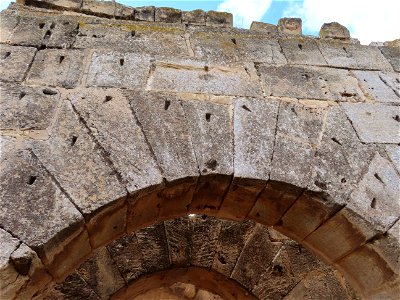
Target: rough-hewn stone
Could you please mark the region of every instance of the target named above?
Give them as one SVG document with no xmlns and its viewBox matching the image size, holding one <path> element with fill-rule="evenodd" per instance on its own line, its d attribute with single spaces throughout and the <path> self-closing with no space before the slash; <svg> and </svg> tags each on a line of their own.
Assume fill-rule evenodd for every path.
<svg viewBox="0 0 400 300">
<path fill-rule="evenodd" d="M 278 31 L 289 34 L 300 35 L 302 34 L 302 20 L 299 18 L 280 18 L 278 22 Z"/>
<path fill-rule="evenodd" d="M 233 23 L 233 16 L 231 13 L 212 11 L 208 11 L 206 14 L 206 24 L 207 26 L 226 27 L 231 27 Z"/>
<path fill-rule="evenodd" d="M 23 80 L 36 53 L 36 49 L 32 47 L 25 47 L 15 46 L 1 45 L 0 50 L 0 80 L 3 81 L 15 82 L 19 82 Z"/>
<path fill-rule="evenodd" d="M 203 10 L 199 9 L 195 9 L 197 10 L 190 11 L 186 11 L 182 12 L 182 23 L 194 25 L 206 25 L 206 14 Z"/>
<path fill-rule="evenodd" d="M 318 47 L 317 43 L 312 39 L 297 39 L 292 38 L 288 39 L 280 39 L 279 42 L 282 48 L 284 54 L 287 59 L 289 64 L 304 65 L 317 65 L 323 66 L 327 65 L 327 64 Z"/>
<path fill-rule="evenodd" d="M 265 23 L 261 22 L 253 21 L 250 27 L 250 30 L 256 31 L 261 33 L 270 34 L 276 34 L 278 30 L 276 25 Z"/>
<path fill-rule="evenodd" d="M 191 248 L 191 243 L 193 231 L 192 217 L 181 218 L 172 220 L 164 221 L 166 236 L 168 242 L 168 246 L 170 255 L 171 265 L 180 267 L 189 266 L 191 262 L 191 257 L 192 253 Z"/>
<path fill-rule="evenodd" d="M 321 28 L 319 34 L 320 38 L 327 39 L 337 39 L 347 41 L 345 40 L 350 40 L 350 33 L 348 29 L 344 26 L 340 24 L 337 22 L 332 22 L 330 23 L 324 23 Z"/>
<path fill-rule="evenodd" d="M 157 7 L 155 10 L 155 21 L 157 22 L 176 23 L 181 23 L 182 16 L 182 12 L 180 10 L 166 7 Z"/>
</svg>

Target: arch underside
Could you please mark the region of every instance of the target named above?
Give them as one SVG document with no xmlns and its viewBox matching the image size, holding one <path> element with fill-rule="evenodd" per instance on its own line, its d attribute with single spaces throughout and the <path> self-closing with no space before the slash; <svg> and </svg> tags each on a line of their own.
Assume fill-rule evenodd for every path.
<svg viewBox="0 0 400 300">
<path fill-rule="evenodd" d="M 249 223 L 268 239 L 262 246 L 271 244 L 266 226 L 271 227 L 299 243 L 325 262 L 341 272 L 356 291 L 366 297 L 395 298 L 398 292 L 399 272 L 399 166 L 398 69 L 388 53 L 394 49 L 284 36 L 273 37 L 260 33 L 230 28 L 216 28 L 114 20 L 15 5 L 2 13 L 1 54 L 0 140 L 1 152 L 0 196 L 1 288 L 5 297 L 26 299 L 65 279 L 85 261 L 119 242 L 123 235 L 152 230 L 169 222 L 183 222 L 189 214 L 208 215 L 204 222 L 244 224 Z M 223 273 L 254 294 L 255 285 L 233 277 L 232 273 Z M 260 269 L 267 271 L 273 261 L 270 257 L 259 261 Z M 193 265 L 205 269 L 213 266 Z M 253 264 L 249 272 L 258 270 Z"/>
</svg>

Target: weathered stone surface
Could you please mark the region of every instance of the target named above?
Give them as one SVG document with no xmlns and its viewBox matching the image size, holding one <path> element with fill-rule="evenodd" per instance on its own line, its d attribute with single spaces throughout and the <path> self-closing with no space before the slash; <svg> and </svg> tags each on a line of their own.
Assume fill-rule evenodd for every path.
<svg viewBox="0 0 400 300">
<path fill-rule="evenodd" d="M 15 46 L 1 45 L 0 50 L 0 80 L 3 81 L 13 82 L 18 82 L 23 80 L 34 57 L 37 49 L 30 47 L 23 47 Z"/>
<path fill-rule="evenodd" d="M 400 86 L 396 80 L 399 76 L 395 73 L 388 73 L 372 71 L 352 71 L 352 75 L 353 73 L 359 81 L 361 87 L 366 95 L 377 101 L 382 102 L 400 102 L 400 94 L 399 90 Z"/>
<path fill-rule="evenodd" d="M 109 0 L 83 0 L 81 10 L 86 13 L 91 14 L 98 15 L 96 16 L 114 17 L 115 9 L 115 1 Z"/>
<path fill-rule="evenodd" d="M 317 43 L 312 39 L 303 38 L 299 39 L 289 38 L 291 39 L 280 39 L 279 42 L 282 48 L 284 54 L 287 59 L 289 64 L 308 65 L 325 66 L 327 64 L 318 47 Z"/>
<path fill-rule="evenodd" d="M 78 50 L 70 50 L 46 49 L 37 52 L 33 63 L 27 78 L 27 84 L 37 85 L 60 86 L 66 88 L 72 88 L 76 87 L 79 81 L 83 63 L 84 53 Z"/>
<path fill-rule="evenodd" d="M 144 273 L 146 272 L 143 263 L 143 259 L 141 250 L 139 246 L 137 238 L 135 234 L 131 233 L 120 238 L 112 242 L 107 248 L 121 275 L 127 283 L 134 280 Z"/>
<path fill-rule="evenodd" d="M 91 258 L 79 267 L 76 271 L 80 276 L 96 293 L 101 299 L 107 299 L 118 290 L 123 287 L 125 283 L 113 261 L 107 249 L 108 248 L 103 247 L 95 251 L 92 258 Z"/>
<path fill-rule="evenodd" d="M 141 250 L 144 263 L 144 267 L 147 272 L 150 273 L 168 268 L 170 265 L 170 261 L 168 249 L 168 245 L 165 234 L 165 229 L 163 223 L 159 223 L 154 225 L 153 225 L 139 231 L 136 234 L 138 240 L 139 246 Z"/>
<path fill-rule="evenodd" d="M 221 227 L 221 220 L 212 217 L 202 216 L 196 215 L 190 219 L 193 227 L 192 241 L 191 254 L 191 265 L 206 268 L 211 268 L 213 263 L 215 254 L 217 250 L 218 240 Z"/>
<path fill-rule="evenodd" d="M 350 44 L 344 44 L 339 41 L 320 40 L 318 44 L 322 54 L 329 65 L 335 67 L 341 67 L 351 69 L 360 69 L 375 70 L 392 71 L 392 68 L 390 64 L 384 57 L 377 47 L 370 47 L 362 45 Z"/>
<path fill-rule="evenodd" d="M 356 104 L 343 103 L 342 105 L 348 117 L 351 121 L 361 141 L 367 143 L 400 143 L 400 108 L 397 106 L 392 106 L 381 104 L 374 104 L 370 103 Z"/>
<path fill-rule="evenodd" d="M 286 64 L 286 59 L 281 50 L 280 46 L 278 42 L 267 38 L 262 36 L 249 36 L 247 37 L 242 37 L 234 38 L 239 52 L 239 56 L 240 60 L 246 61 L 257 62 L 263 62 L 271 64 Z"/>
<path fill-rule="evenodd" d="M 206 25 L 206 14 L 203 10 L 199 9 L 195 9 L 197 10 L 189 11 L 183 11 L 182 14 L 182 23 L 194 25 Z"/>
<path fill-rule="evenodd" d="M 151 65 L 150 57 L 146 55 L 140 55 L 133 53 L 107 52 L 96 52 L 93 53 L 86 83 L 87 86 L 114 87 L 131 88 L 137 88 L 144 87 Z"/>
<path fill-rule="evenodd" d="M 19 19 L 16 14 L 15 12 L 9 12 L 8 10 L 4 10 L 0 12 L 0 42 L 3 43 L 7 42 L 12 34 L 14 28 L 18 25 Z"/>
<path fill-rule="evenodd" d="M 240 283 L 246 288 L 251 290 L 258 281 L 260 277 L 263 273 L 266 267 L 270 265 L 279 248 L 279 243 L 272 243 L 269 239 L 267 231 L 259 225 L 255 226 L 253 234 L 244 247 L 241 254 L 231 275 L 231 277 Z"/>
<path fill-rule="evenodd" d="M 289 34 L 300 35 L 302 34 L 302 20 L 299 18 L 280 18 L 278 22 L 278 31 Z"/>
<path fill-rule="evenodd" d="M 149 89 L 157 91 L 170 91 L 188 93 L 207 93 L 219 95 L 250 96 L 257 96 L 261 93 L 256 76 L 250 77 L 243 66 L 237 65 L 230 68 L 214 65 L 209 66 L 196 61 L 185 61 L 178 63 L 157 62 L 153 76 L 149 83 Z"/>
<path fill-rule="evenodd" d="M 364 96 L 358 85 L 357 80 L 351 76 L 347 70 L 335 69 L 318 67 L 284 66 L 275 67 L 263 64 L 259 64 L 258 67 L 265 90 L 267 96 L 294 97 L 294 98 L 327 100 L 344 101 L 364 101 Z"/>
<path fill-rule="evenodd" d="M 192 221 L 191 217 L 185 217 L 172 220 L 164 221 L 165 231 L 168 244 L 169 253 L 171 262 L 171 265 L 184 267 L 185 266 L 189 266 L 191 262 L 191 243 L 193 231 Z"/>
<path fill-rule="evenodd" d="M 400 205 L 399 201 L 400 187 L 400 177 L 390 162 L 383 158 L 377 153 L 369 164 L 368 171 L 363 177 L 352 194 L 348 206 L 362 215 L 366 217 L 376 230 L 386 231 L 400 216 Z"/>
<path fill-rule="evenodd" d="M 212 266 L 212 270 L 213 269 L 222 274 L 226 276 L 230 276 L 237 262 L 239 256 L 243 248 L 252 234 L 255 226 L 254 222 L 248 221 L 240 222 L 226 221 L 222 221 L 218 244 L 217 249 Z"/>
<path fill-rule="evenodd" d="M 230 13 L 225 12 L 211 11 L 211 10 L 206 12 L 206 26 L 223 27 L 232 27 L 233 21 L 233 15 Z"/>
<path fill-rule="evenodd" d="M 153 6 L 145 6 L 143 7 L 135 7 L 135 13 L 134 11 L 135 20 L 142 21 L 150 21 L 150 22 L 155 20 L 155 7 Z"/>
<path fill-rule="evenodd" d="M 84 120 L 86 125 L 91 131 L 91 133 L 102 146 L 108 154 L 111 161 L 126 182 L 127 188 L 130 193 L 134 194 L 146 189 L 160 185 L 162 182 L 162 177 L 158 166 L 147 143 L 146 139 L 131 110 L 129 101 L 119 90 L 113 89 L 95 89 L 91 88 L 82 90 L 78 92 L 73 92 L 67 96 L 71 101 L 75 109 Z"/>
<path fill-rule="evenodd" d="M 182 19 L 182 12 L 181 10 L 165 7 L 157 7 L 155 10 L 155 21 L 157 22 L 176 23 L 181 23 Z"/>
<path fill-rule="evenodd" d="M 51 123 L 58 105 L 60 97 L 59 92 L 56 90 L 43 87 L 34 87 L 11 84 L 5 84 L 0 86 L 0 129 L 16 129 L 25 130 L 29 129 L 38 130 L 43 130 L 49 127 Z"/>
<path fill-rule="evenodd" d="M 115 5 L 115 18 L 120 19 L 124 19 L 133 20 L 134 18 L 134 8 L 132 7 L 123 5 L 116 2 Z"/>
<path fill-rule="evenodd" d="M 342 41 L 350 40 L 350 33 L 348 29 L 344 26 L 336 22 L 333 22 L 329 23 L 324 23 L 321 28 L 319 34 L 320 38 L 327 39 L 335 39 L 344 40 Z"/>
<path fill-rule="evenodd" d="M 396 72 L 400 72 L 400 50 L 395 46 L 391 47 L 387 46 L 389 47 L 381 47 L 379 48 L 384 56 L 389 61 L 393 68 Z"/>
<path fill-rule="evenodd" d="M 277 26 L 275 25 L 261 22 L 253 21 L 250 27 L 250 30 L 256 31 L 261 33 L 270 34 L 276 34 L 278 31 Z"/>
<path fill-rule="evenodd" d="M 82 0 L 33 0 L 17 0 L 17 4 L 19 2 L 24 2 L 25 4 L 32 5 L 40 7 L 64 9 L 69 10 L 79 10 L 81 6 L 82 2 Z"/>
<path fill-rule="evenodd" d="M 400 146 L 396 145 L 386 145 L 385 148 L 386 151 L 395 168 L 396 168 L 399 174 L 400 174 Z"/>
</svg>

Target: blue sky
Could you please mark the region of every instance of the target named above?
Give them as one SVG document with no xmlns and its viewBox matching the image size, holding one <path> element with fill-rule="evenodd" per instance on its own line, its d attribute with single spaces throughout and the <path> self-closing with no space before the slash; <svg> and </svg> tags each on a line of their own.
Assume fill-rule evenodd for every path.
<svg viewBox="0 0 400 300">
<path fill-rule="evenodd" d="M 165 0 L 152 1 L 146 0 L 141 1 L 129 0 L 117 0 L 117 2 L 132 6 L 144 6 L 148 5 L 173 7 L 183 10 L 191 10 L 195 9 L 228 11 L 234 14 L 234 25 L 237 27 L 248 28 L 252 21 L 262 21 L 267 23 L 276 24 L 281 17 L 301 17 L 303 21 L 303 33 L 310 35 L 318 35 L 319 30 L 323 23 L 336 21 L 346 26 L 351 31 L 351 36 L 357 38 L 364 44 L 368 44 L 372 41 L 389 41 L 400 37 L 400 0 L 280 0 L 207 0 L 199 1 L 177 0 L 173 1 Z M 4 9 L 12 1 L 8 0 L 0 0 L 0 9 Z"/>
</svg>

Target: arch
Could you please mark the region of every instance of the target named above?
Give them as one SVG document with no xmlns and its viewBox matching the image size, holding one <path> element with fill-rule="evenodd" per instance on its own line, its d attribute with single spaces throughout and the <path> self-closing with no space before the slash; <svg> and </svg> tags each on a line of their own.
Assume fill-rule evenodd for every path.
<svg viewBox="0 0 400 300">
<path fill-rule="evenodd" d="M 343 45 L 338 42 L 278 34 L 272 37 L 264 33 L 220 27 L 138 22 L 108 18 L 106 13 L 80 11 L 79 17 L 53 10 L 57 5 L 41 1 L 39 9 L 16 4 L 3 13 L 8 24 L 1 36 L 4 68 L 1 79 L 1 115 L 0 234 L 2 247 L 1 268 L 2 288 L 7 297 L 29 298 L 52 281 L 60 282 L 96 249 L 123 235 L 160 221 L 192 214 L 204 214 L 230 220 L 251 220 L 274 228 L 298 242 L 343 273 L 351 284 L 364 296 L 395 298 L 399 287 L 399 206 L 398 199 L 400 180 L 398 161 L 398 96 L 395 92 L 397 69 L 391 46 L 377 47 L 346 44 L 346 53 L 342 53 Z"/>
</svg>

